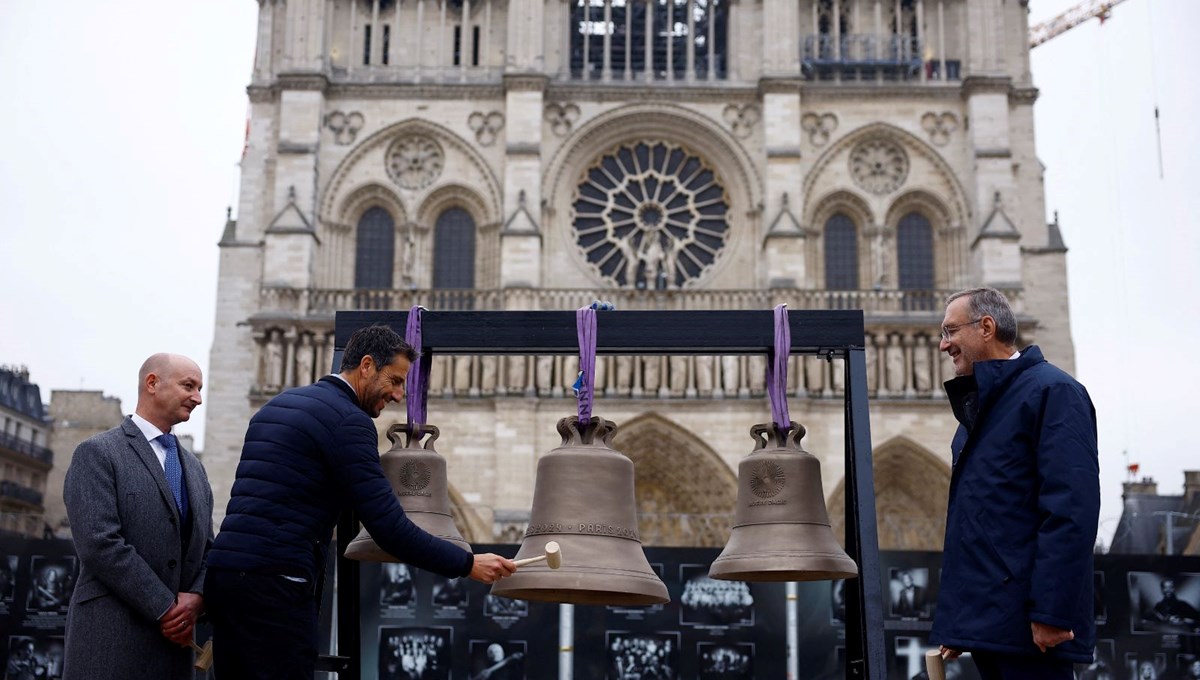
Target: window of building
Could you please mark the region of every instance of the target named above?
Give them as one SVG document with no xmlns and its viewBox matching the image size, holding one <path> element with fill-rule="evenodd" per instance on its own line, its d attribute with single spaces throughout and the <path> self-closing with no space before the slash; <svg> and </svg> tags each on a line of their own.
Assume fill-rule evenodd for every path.
<svg viewBox="0 0 1200 680">
<path fill-rule="evenodd" d="M 464 209 L 455 207 L 447 210 L 438 217 L 434 229 L 433 287 L 435 291 L 433 301 L 437 309 L 466 310 L 474 308 L 472 294 L 467 292 L 475 287 L 476 224 L 470 214 Z"/>
<path fill-rule="evenodd" d="M 364 28 L 363 53 L 363 65 L 370 65 L 371 46 L 372 34 L 372 26 L 367 24 Z"/>
<path fill-rule="evenodd" d="M 394 220 L 387 211 L 379 207 L 373 207 L 366 211 L 359 220 L 357 232 L 355 268 L 355 287 L 361 289 L 388 289 L 392 287 L 395 240 Z"/>
<path fill-rule="evenodd" d="M 666 79 L 669 73 L 674 79 L 699 78 L 725 79 L 727 52 L 727 0 L 574 0 L 571 9 L 571 69 L 573 78 L 602 79 L 604 72 L 606 45 L 611 78 Z M 694 72 L 688 74 L 689 53 L 692 59 Z M 650 46 L 645 42 L 650 35 Z"/>
<path fill-rule="evenodd" d="M 932 228 L 929 220 L 919 213 L 912 212 L 902 217 L 899 223 L 897 237 L 899 288 L 905 290 L 931 290 L 935 287 L 934 278 Z"/>
<path fill-rule="evenodd" d="M 859 286 L 859 274 L 857 228 L 852 219 L 843 213 L 836 213 L 827 220 L 824 229 L 824 248 L 825 282 L 826 290 L 857 290 Z"/>
</svg>

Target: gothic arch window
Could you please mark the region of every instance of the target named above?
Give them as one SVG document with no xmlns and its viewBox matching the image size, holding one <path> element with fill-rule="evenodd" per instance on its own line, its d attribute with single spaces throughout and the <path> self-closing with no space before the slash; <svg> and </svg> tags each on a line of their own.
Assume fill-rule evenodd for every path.
<svg viewBox="0 0 1200 680">
<path fill-rule="evenodd" d="M 433 288 L 438 289 L 474 289 L 475 281 L 476 226 L 474 219 L 464 208 L 452 207 L 441 213 L 436 222 L 434 229 L 434 249 Z"/>
<path fill-rule="evenodd" d="M 859 272 L 857 227 L 851 218 L 840 211 L 831 216 L 826 222 L 824 229 L 824 247 L 825 285 L 827 290 L 857 290 L 859 286 Z"/>
<path fill-rule="evenodd" d="M 925 216 L 916 212 L 910 212 L 900 219 L 897 231 L 897 239 L 899 288 L 903 290 L 930 290 L 935 287 L 934 264 L 934 250 L 931 224 Z"/>
<path fill-rule="evenodd" d="M 357 225 L 355 267 L 355 289 L 390 289 L 393 284 L 393 279 L 395 244 L 395 225 L 392 216 L 382 207 L 372 207 L 363 213 Z"/>
<path fill-rule="evenodd" d="M 897 230 L 897 256 L 899 289 L 907 291 L 914 291 L 913 296 L 905 299 L 905 307 L 909 309 L 934 309 L 936 305 L 935 295 L 934 248 L 931 224 L 925 216 L 917 212 L 909 212 L 900 219 Z"/>
</svg>

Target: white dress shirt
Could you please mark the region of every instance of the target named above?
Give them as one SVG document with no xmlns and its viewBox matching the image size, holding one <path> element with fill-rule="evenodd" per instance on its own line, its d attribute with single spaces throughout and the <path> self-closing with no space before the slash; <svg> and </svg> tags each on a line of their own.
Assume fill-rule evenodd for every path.
<svg viewBox="0 0 1200 680">
<path fill-rule="evenodd" d="M 134 423 L 144 435 L 155 453 L 159 463 L 165 469 L 165 463 L 166 451 L 161 442 L 156 438 L 167 433 L 161 431 L 154 425 L 136 413 L 130 417 Z"/>
</svg>

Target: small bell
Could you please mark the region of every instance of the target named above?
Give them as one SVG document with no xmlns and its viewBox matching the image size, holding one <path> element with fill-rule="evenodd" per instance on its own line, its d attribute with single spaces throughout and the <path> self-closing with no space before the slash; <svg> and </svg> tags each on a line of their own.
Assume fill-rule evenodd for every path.
<svg viewBox="0 0 1200 680">
<path fill-rule="evenodd" d="M 387 437 L 394 445 L 380 457 L 383 470 L 407 515 L 412 522 L 432 535 L 450 542 L 471 553 L 471 546 L 464 540 L 453 521 L 449 496 L 446 460 L 432 446 L 439 436 L 439 428 L 429 425 L 394 424 L 387 430 Z M 355 560 L 381 562 L 399 562 L 396 558 L 381 549 L 364 528 L 347 547 L 344 557 Z M 426 433 L 430 436 L 422 447 L 421 441 Z"/>
<path fill-rule="evenodd" d="M 806 430 L 792 420 L 784 432 L 772 424 L 760 424 L 750 428 L 756 449 L 739 463 L 738 499 L 733 530 L 724 551 L 711 565 L 709 575 L 717 579 L 749 581 L 810 581 L 855 578 L 858 574 L 857 566 L 839 545 L 830 526 L 822 486 L 819 460 L 798 446 Z"/>
<path fill-rule="evenodd" d="M 651 568 L 643 552 L 638 529 L 632 460 L 610 447 L 617 428 L 613 422 L 593 417 L 581 428 L 578 416 L 561 419 L 557 425 L 563 444 L 539 459 L 530 522 L 516 560 L 542 555 L 548 542 L 555 541 L 561 546 L 562 563 L 555 569 L 543 562 L 521 567 L 515 574 L 494 583 L 491 594 L 508 598 L 577 604 L 639 606 L 670 602 L 666 587 Z"/>
</svg>

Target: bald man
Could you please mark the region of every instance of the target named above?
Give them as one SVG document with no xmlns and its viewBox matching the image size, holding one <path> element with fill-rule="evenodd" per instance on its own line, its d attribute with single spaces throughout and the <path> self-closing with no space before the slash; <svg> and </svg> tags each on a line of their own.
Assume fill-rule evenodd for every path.
<svg viewBox="0 0 1200 680">
<path fill-rule="evenodd" d="M 201 403 L 202 374 L 196 363 L 184 356 L 158 353 L 147 359 L 139 372 L 138 404 L 134 413 L 113 429 L 86 440 L 77 448 L 65 478 L 64 497 L 77 554 L 81 564 L 79 580 L 71 598 L 66 627 L 64 680 L 125 680 L 136 677 L 177 680 L 193 677 L 191 643 L 196 619 L 203 610 L 204 562 L 212 537 L 212 495 L 207 476 L 198 459 L 179 445 L 172 428 L 190 418 L 192 410 Z"/>
</svg>

